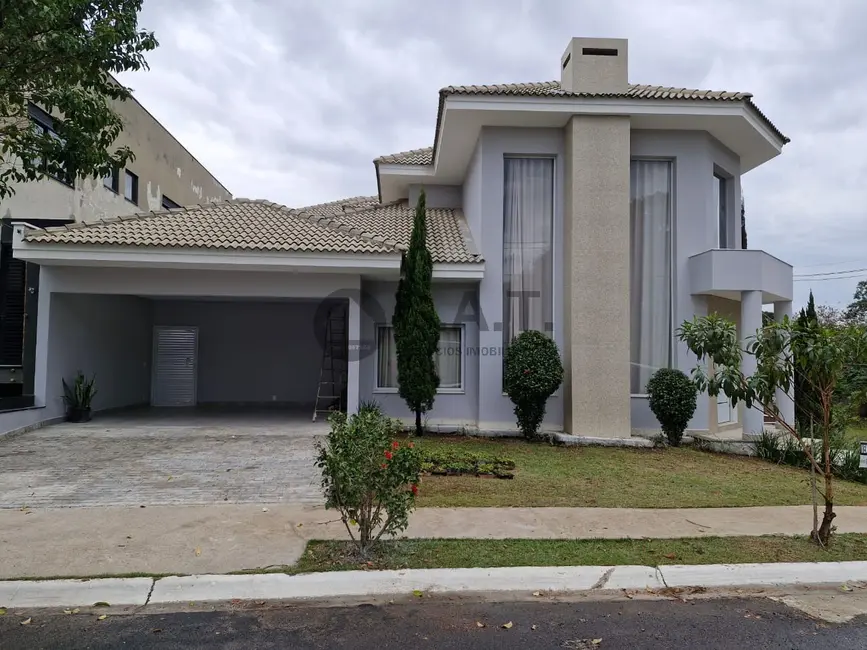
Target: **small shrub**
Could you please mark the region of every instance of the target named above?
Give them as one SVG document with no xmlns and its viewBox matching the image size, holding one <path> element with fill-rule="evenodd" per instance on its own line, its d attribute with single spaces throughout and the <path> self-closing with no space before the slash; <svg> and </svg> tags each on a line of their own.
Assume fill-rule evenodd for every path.
<svg viewBox="0 0 867 650">
<path fill-rule="evenodd" d="M 697 404 L 697 393 L 695 385 L 682 371 L 676 369 L 664 368 L 655 372 L 648 382 L 646 389 L 649 399 L 649 407 L 659 422 L 669 444 L 676 447 L 680 446 L 681 440 L 690 420 L 695 412 Z"/>
<path fill-rule="evenodd" d="M 424 455 L 422 466 L 423 472 L 435 475 L 459 475 L 492 476 L 499 478 L 509 479 L 514 477 L 515 463 L 513 459 L 486 454 L 450 450 L 446 451 L 430 452 Z"/>
<path fill-rule="evenodd" d="M 329 420 L 331 429 L 324 443 L 319 443 L 317 464 L 322 472 L 322 486 L 326 501 L 326 508 L 337 510 L 353 541 L 357 544 L 360 555 L 364 557 L 383 535 L 393 536 L 407 528 L 409 514 L 414 507 L 421 473 L 421 456 L 411 443 L 401 443 L 391 440 L 399 428 L 396 422 L 371 409 L 347 417 L 344 413 L 335 413 Z"/>
<path fill-rule="evenodd" d="M 539 428 L 544 418 L 547 400 L 561 385 L 563 378 L 563 366 L 555 342 L 549 337 L 539 331 L 527 331 L 520 334 L 507 346 L 504 357 L 504 384 L 506 392 L 515 406 L 514 410 L 519 428 L 527 439 L 537 439 Z"/>
<path fill-rule="evenodd" d="M 383 413 L 381 405 L 375 400 L 360 400 L 358 408 L 358 413 L 372 413 L 382 415 Z"/>
</svg>

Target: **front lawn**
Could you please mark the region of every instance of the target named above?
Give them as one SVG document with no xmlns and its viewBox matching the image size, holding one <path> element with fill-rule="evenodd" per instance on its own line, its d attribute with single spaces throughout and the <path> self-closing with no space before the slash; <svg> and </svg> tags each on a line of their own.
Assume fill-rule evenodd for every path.
<svg viewBox="0 0 867 650">
<path fill-rule="evenodd" d="M 834 537 L 831 547 L 824 551 L 804 537 L 763 536 L 759 537 L 716 537 L 672 539 L 612 540 L 547 540 L 433 539 L 384 541 L 366 562 L 359 560 L 351 541 L 311 541 L 296 566 L 280 569 L 290 573 L 366 569 L 404 569 L 526 566 L 582 566 L 701 564 L 768 562 L 805 562 L 867 560 L 867 535 L 843 534 Z"/>
<path fill-rule="evenodd" d="M 662 508 L 806 505 L 810 503 L 808 473 L 803 470 L 773 464 L 759 459 L 703 452 L 688 448 L 671 448 L 658 450 L 591 447 L 557 447 L 544 444 L 530 444 L 518 439 L 489 439 L 429 436 L 413 440 L 421 450 L 434 452 L 463 451 L 510 458 L 516 462 L 513 479 L 483 478 L 472 476 L 424 476 L 417 503 L 418 507 L 542 507 L 546 506 Z M 836 505 L 867 505 L 867 485 L 835 480 Z"/>
</svg>

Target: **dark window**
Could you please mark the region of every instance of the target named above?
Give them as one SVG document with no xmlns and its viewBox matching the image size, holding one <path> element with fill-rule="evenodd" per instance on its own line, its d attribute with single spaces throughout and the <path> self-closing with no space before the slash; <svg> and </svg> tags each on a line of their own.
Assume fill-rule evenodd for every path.
<svg viewBox="0 0 867 650">
<path fill-rule="evenodd" d="M 62 140 L 55 130 L 55 122 L 54 118 L 34 104 L 28 104 L 28 113 L 36 131 L 39 133 L 47 134 L 56 140 Z M 74 186 L 74 181 L 75 175 L 71 169 L 66 168 L 59 175 L 48 171 L 47 164 L 42 160 L 37 158 L 34 162 L 46 175 L 70 187 Z"/>
<path fill-rule="evenodd" d="M 717 208 L 718 236 L 719 248 L 724 249 L 730 247 L 729 240 L 727 197 L 728 184 L 727 179 L 715 174 L 713 182 L 715 203 Z"/>
<path fill-rule="evenodd" d="M 138 182 L 138 176 L 128 170 L 125 170 L 125 174 L 124 197 L 129 201 L 135 204 L 138 204 L 138 195 L 139 191 Z"/>
<path fill-rule="evenodd" d="M 119 172 L 116 168 L 110 175 L 103 178 L 103 183 L 106 188 L 116 193 L 119 193 L 119 185 L 120 181 L 119 176 Z"/>
<path fill-rule="evenodd" d="M 175 202 L 165 195 L 162 195 L 162 208 L 166 210 L 180 208 L 181 206 Z"/>
</svg>

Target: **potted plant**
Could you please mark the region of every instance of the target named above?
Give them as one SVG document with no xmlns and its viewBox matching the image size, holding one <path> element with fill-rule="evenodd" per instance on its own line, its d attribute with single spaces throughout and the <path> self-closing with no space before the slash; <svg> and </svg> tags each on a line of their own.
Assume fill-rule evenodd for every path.
<svg viewBox="0 0 867 650">
<path fill-rule="evenodd" d="M 94 386 L 95 375 L 89 379 L 79 370 L 71 386 L 65 379 L 62 380 L 64 392 L 63 400 L 66 406 L 66 421 L 78 423 L 90 421 L 92 401 L 97 392 Z"/>
</svg>

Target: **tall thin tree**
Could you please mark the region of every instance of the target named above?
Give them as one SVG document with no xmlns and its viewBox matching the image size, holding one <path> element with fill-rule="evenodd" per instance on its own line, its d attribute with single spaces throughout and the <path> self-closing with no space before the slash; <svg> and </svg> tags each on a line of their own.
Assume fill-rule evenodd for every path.
<svg viewBox="0 0 867 650">
<path fill-rule="evenodd" d="M 422 415 L 432 408 L 439 381 L 435 360 L 440 334 L 440 320 L 435 307 L 432 295 L 432 259 L 426 244 L 426 197 L 422 190 L 416 207 L 412 232 L 408 249 L 401 256 L 401 274 L 396 295 L 395 311 L 392 319 L 397 355 L 398 392 L 415 416 L 416 435 L 423 435 Z"/>
</svg>

